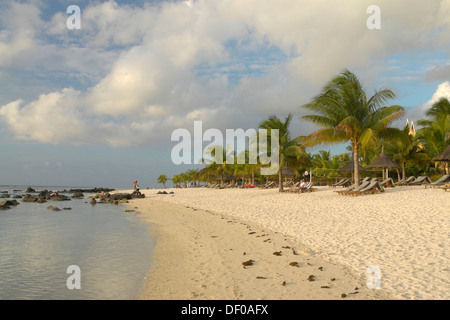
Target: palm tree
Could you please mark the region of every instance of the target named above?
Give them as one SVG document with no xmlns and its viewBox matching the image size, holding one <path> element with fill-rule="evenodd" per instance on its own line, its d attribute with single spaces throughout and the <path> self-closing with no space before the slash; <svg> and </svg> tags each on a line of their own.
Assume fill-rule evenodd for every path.
<svg viewBox="0 0 450 320">
<path fill-rule="evenodd" d="M 174 183 L 176 187 L 178 187 L 181 180 L 180 179 L 179 175 L 174 175 L 171 179 L 173 183 L 173 185 Z"/>
<path fill-rule="evenodd" d="M 405 166 L 408 161 L 425 162 L 429 159 L 427 154 L 423 152 L 423 149 L 420 142 L 417 137 L 409 133 L 409 125 L 407 125 L 400 131 L 400 135 L 393 139 L 388 140 L 386 146 L 387 152 L 393 155 L 392 158 L 400 164 L 402 172 L 402 179 L 406 179 L 406 171 Z"/>
<path fill-rule="evenodd" d="M 221 178 L 221 183 L 223 186 L 224 180 L 224 175 L 226 170 L 230 168 L 230 164 L 234 164 L 235 160 L 234 156 L 234 152 L 231 148 L 231 146 L 227 146 L 225 150 L 221 145 L 215 145 L 204 150 L 211 155 L 212 159 L 203 158 L 202 161 L 207 163 L 211 170 L 215 170 L 219 174 Z"/>
<path fill-rule="evenodd" d="M 157 178 L 157 182 L 158 184 L 162 183 L 164 186 L 164 188 L 166 188 L 165 183 L 166 182 L 170 179 L 164 174 L 162 174 Z"/>
<path fill-rule="evenodd" d="M 189 180 L 192 181 L 194 181 L 194 186 L 197 187 L 198 180 L 200 179 L 200 174 L 198 169 L 191 169 L 187 171 L 187 175 L 189 176 Z"/>
<path fill-rule="evenodd" d="M 430 156 L 432 158 L 443 152 L 450 142 L 450 101 L 446 98 L 442 98 L 435 102 L 432 106 L 426 113 L 430 120 L 418 120 L 417 124 L 424 127 L 418 130 L 417 135 L 418 138 L 423 144 Z"/>
<path fill-rule="evenodd" d="M 352 147 L 354 159 L 354 183 L 359 186 L 359 148 L 375 144 L 381 137 L 389 132 L 389 125 L 404 115 L 405 111 L 402 106 L 396 105 L 387 107 L 383 105 L 386 101 L 395 97 L 394 93 L 389 89 L 376 91 L 372 97 L 368 97 L 363 86 L 356 75 L 347 70 L 332 79 L 312 101 L 301 106 L 316 113 L 300 117 L 323 128 L 307 136 L 307 145 L 314 145 L 324 143 L 340 143 L 350 141 Z"/>
<path fill-rule="evenodd" d="M 303 137 L 298 137 L 291 140 L 289 128 L 292 120 L 292 114 L 289 114 L 283 121 L 278 117 L 272 115 L 266 120 L 260 123 L 259 128 L 268 130 L 268 135 L 270 135 L 271 131 L 270 129 L 274 129 L 278 130 L 279 135 L 278 139 L 279 145 L 278 151 L 279 157 L 279 166 L 278 170 L 279 184 L 279 192 L 283 191 L 282 174 L 282 168 L 294 160 L 305 156 L 304 148 L 302 142 Z"/>
<path fill-rule="evenodd" d="M 183 182 L 183 187 L 186 187 L 189 180 L 189 178 L 187 174 L 185 173 L 180 173 L 179 176 L 180 182 Z"/>
</svg>

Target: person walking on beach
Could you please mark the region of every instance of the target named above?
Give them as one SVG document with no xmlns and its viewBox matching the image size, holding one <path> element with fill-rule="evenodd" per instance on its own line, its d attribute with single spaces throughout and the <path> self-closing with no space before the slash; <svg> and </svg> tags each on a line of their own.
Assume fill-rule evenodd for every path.
<svg viewBox="0 0 450 320">
<path fill-rule="evenodd" d="M 134 189 L 136 192 L 137 189 L 137 180 L 133 182 Z"/>
</svg>

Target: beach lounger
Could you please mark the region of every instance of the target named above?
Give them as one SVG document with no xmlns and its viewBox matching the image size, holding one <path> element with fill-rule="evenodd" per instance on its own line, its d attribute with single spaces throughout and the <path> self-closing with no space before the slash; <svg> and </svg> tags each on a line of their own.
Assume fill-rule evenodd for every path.
<svg viewBox="0 0 450 320">
<path fill-rule="evenodd" d="M 394 182 L 392 178 L 388 178 L 379 183 L 381 184 L 380 185 L 384 188 L 391 187 L 395 187 L 395 186 Z"/>
<path fill-rule="evenodd" d="M 299 188 L 295 188 L 297 189 L 290 191 L 294 193 L 299 193 L 312 192 L 316 190 L 317 190 L 317 188 L 313 188 L 314 183 L 313 182 L 309 182 L 305 187 Z"/>
<path fill-rule="evenodd" d="M 360 184 L 371 181 L 371 178 L 369 177 L 365 177 L 364 179 L 360 180 Z"/>
<path fill-rule="evenodd" d="M 263 185 L 258 186 L 258 187 L 263 189 L 266 188 L 270 188 L 274 185 L 274 181 L 271 181 Z"/>
<path fill-rule="evenodd" d="M 447 175 L 444 175 L 440 178 L 434 182 L 430 183 L 428 186 L 432 187 L 440 186 L 448 184 L 450 181 L 450 175 L 446 174 Z M 427 186 L 426 184 L 425 187 L 427 187 Z"/>
<path fill-rule="evenodd" d="M 288 181 L 283 183 L 283 187 L 288 187 L 294 183 L 292 181 Z"/>
<path fill-rule="evenodd" d="M 450 184 L 446 184 L 445 186 L 441 187 L 440 188 L 444 190 L 446 193 L 449 189 L 450 191 Z"/>
<path fill-rule="evenodd" d="M 309 192 L 313 192 L 317 190 L 317 188 L 313 188 L 314 183 L 313 182 L 309 182 L 311 183 L 308 183 L 306 187 L 299 189 L 302 191 L 299 193 Z"/>
<path fill-rule="evenodd" d="M 396 185 L 403 186 L 403 185 L 407 185 L 416 179 L 414 176 L 411 176 L 406 179 L 404 179 L 396 183 Z"/>
<path fill-rule="evenodd" d="M 351 191 L 355 189 L 355 184 L 353 184 L 351 185 L 345 189 L 334 191 L 335 192 L 339 193 L 337 194 L 342 194 L 346 192 Z"/>
<path fill-rule="evenodd" d="M 350 191 L 345 195 L 357 196 L 363 194 L 371 194 L 375 193 L 384 192 L 384 188 L 381 186 L 380 182 L 376 180 L 372 180 L 366 187 L 360 188 L 357 190 Z"/>
<path fill-rule="evenodd" d="M 409 185 L 419 185 L 428 184 L 432 183 L 431 179 L 427 176 L 419 176 L 418 178 L 408 184 Z"/>
<path fill-rule="evenodd" d="M 346 178 L 342 179 L 339 182 L 329 185 L 329 187 L 335 187 L 342 186 L 342 187 L 350 185 L 351 183 L 350 179 L 344 179 Z"/>
<path fill-rule="evenodd" d="M 341 195 L 346 195 L 350 193 L 348 192 L 352 192 L 360 190 L 363 188 L 367 187 L 370 183 L 369 181 L 364 181 L 366 182 L 362 182 L 358 187 L 357 189 L 355 185 L 353 185 L 348 188 L 343 190 L 335 191 L 336 192 Z"/>
<path fill-rule="evenodd" d="M 283 189 L 283 192 L 294 192 L 297 188 L 298 190 L 298 187 L 300 183 L 301 182 L 296 182 L 292 187 L 285 189 Z"/>
</svg>

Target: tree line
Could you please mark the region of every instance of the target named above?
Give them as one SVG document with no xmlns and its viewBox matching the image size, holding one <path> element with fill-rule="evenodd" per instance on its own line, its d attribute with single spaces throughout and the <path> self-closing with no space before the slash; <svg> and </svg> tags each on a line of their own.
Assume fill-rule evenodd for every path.
<svg viewBox="0 0 450 320">
<path fill-rule="evenodd" d="M 244 164 L 236 164 L 234 160 L 236 156 L 231 148 L 224 149 L 219 146 L 215 147 L 212 153 L 213 159 L 204 159 L 207 165 L 202 169 L 191 169 L 170 178 L 163 174 L 158 177 L 157 182 L 165 185 L 170 179 L 175 186 L 184 186 L 190 183 L 197 187 L 202 182 L 210 182 L 214 180 L 222 184 L 231 177 L 233 180 L 251 183 L 268 181 L 266 179 L 277 179 L 281 191 L 283 188 L 283 168 L 289 168 L 296 176 L 302 176 L 303 171 L 311 169 L 316 178 L 331 179 L 344 175 L 339 169 L 352 159 L 354 164 L 353 173 L 354 184 L 358 185 L 360 176 L 359 166 L 366 167 L 383 151 L 401 167 L 397 169 L 397 179 L 404 179 L 410 175 L 426 175 L 431 173 L 437 175 L 448 173 L 448 162 L 433 162 L 432 159 L 443 152 L 450 143 L 450 103 L 448 98 L 441 98 L 426 111 L 426 118 L 415 122 L 420 128 L 416 131 L 408 121 L 403 128 L 392 127 L 395 122 L 404 118 L 407 112 L 401 105 L 386 105 L 388 101 L 395 98 L 394 92 L 389 89 L 377 90 L 370 96 L 357 76 L 348 70 L 334 77 L 311 101 L 299 107 L 311 112 L 298 118 L 315 124 L 319 129 L 308 135 L 292 138 L 290 129 L 294 115 L 290 114 L 283 119 L 275 115 L 271 115 L 259 124 L 260 129 L 277 129 L 279 133 L 279 169 L 277 177 L 270 177 L 257 175 L 261 164 L 249 164 L 247 160 Z M 339 144 L 348 143 L 347 153 L 332 156 L 329 151 L 321 150 L 314 154 L 306 152 L 306 148 L 321 145 Z M 224 160 L 220 165 L 214 161 L 214 154 L 221 153 Z M 248 149 L 245 155 L 248 160 Z"/>
</svg>

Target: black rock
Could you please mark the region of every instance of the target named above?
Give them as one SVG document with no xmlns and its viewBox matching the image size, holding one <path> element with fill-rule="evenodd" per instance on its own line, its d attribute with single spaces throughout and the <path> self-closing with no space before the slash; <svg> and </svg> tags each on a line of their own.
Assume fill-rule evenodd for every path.
<svg viewBox="0 0 450 320">
<path fill-rule="evenodd" d="M 23 203 L 24 202 L 35 202 L 39 199 L 35 196 L 31 195 L 28 194 L 26 195 L 22 198 Z"/>
<path fill-rule="evenodd" d="M 19 202 L 16 200 L 9 200 L 5 201 L 7 205 L 11 206 L 15 206 L 19 205 Z"/>
<path fill-rule="evenodd" d="M 16 206 L 20 203 L 15 200 L 6 200 L 8 201 L 0 202 L 0 210 L 4 210 L 12 208 L 10 207 L 12 206 Z"/>
<path fill-rule="evenodd" d="M 132 198 L 146 198 L 144 197 L 146 196 L 138 191 L 134 191 L 131 195 Z"/>
<path fill-rule="evenodd" d="M 127 193 L 116 193 L 118 194 L 113 194 L 108 197 L 111 200 L 117 200 L 128 199 L 132 199 L 132 195 Z"/>
</svg>

